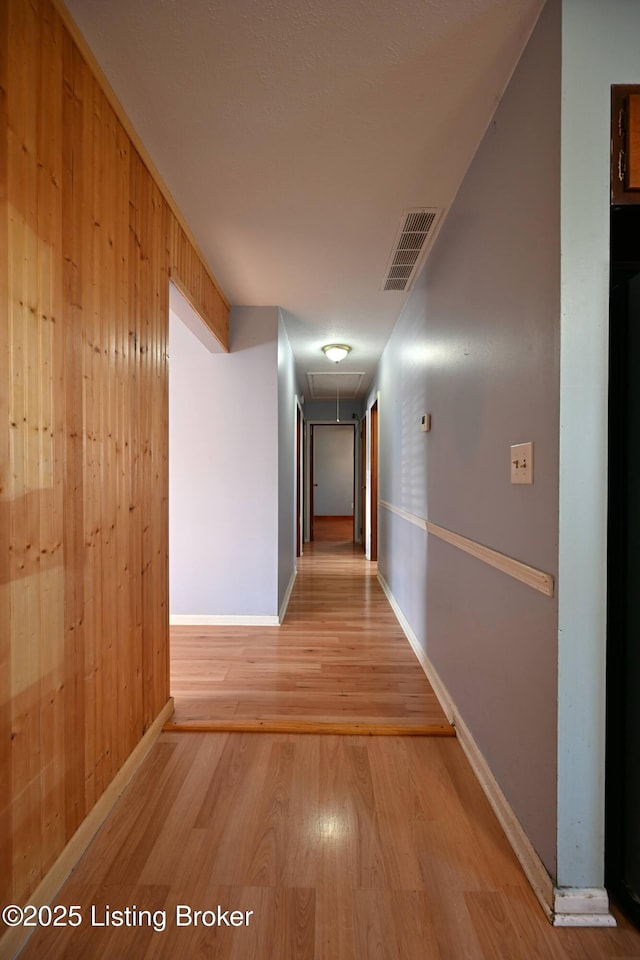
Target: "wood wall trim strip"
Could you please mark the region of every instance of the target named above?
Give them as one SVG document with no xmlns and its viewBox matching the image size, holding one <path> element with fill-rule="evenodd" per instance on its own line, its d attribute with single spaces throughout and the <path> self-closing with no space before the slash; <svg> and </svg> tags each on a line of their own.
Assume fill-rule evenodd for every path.
<svg viewBox="0 0 640 960">
<path fill-rule="evenodd" d="M 278 615 L 191 615 L 171 614 L 169 620 L 171 626 L 280 626 Z"/>
<path fill-rule="evenodd" d="M 37 907 L 50 904 L 78 862 L 152 748 L 174 710 L 173 698 L 170 698 L 90 812 L 60 854 L 27 902 Z M 17 927 L 7 931 L 0 939 L 0 957 L 14 958 L 34 931 L 27 928 Z"/>
<path fill-rule="evenodd" d="M 454 701 L 433 664 L 423 649 L 384 577 L 378 572 L 378 579 L 403 631 L 409 642 L 447 717 L 456 730 L 456 734 L 473 771 L 495 814 L 547 918 L 553 921 L 554 892 L 552 880 L 492 773 L 482 753 L 465 723 Z"/>
<path fill-rule="evenodd" d="M 60 17 L 91 71 L 97 80 L 103 92 L 142 160 L 161 191 L 169 207 L 204 265 L 210 279 L 225 306 L 229 311 L 230 305 L 213 274 L 206 265 L 207 262 L 170 191 L 149 154 L 88 44 L 62 0 L 51 0 Z"/>
<path fill-rule="evenodd" d="M 554 597 L 554 579 L 552 575 L 532 567 L 501 553 L 430 522 L 426 522 L 429 533 L 450 544 L 543 594 L 548 597 Z"/>
<path fill-rule="evenodd" d="M 456 735 L 454 728 L 448 723 L 423 723 L 413 722 L 388 724 L 362 721 L 326 721 L 238 719 L 231 719 L 217 721 L 199 720 L 174 722 L 168 721 L 163 728 L 165 732 L 233 732 L 328 735 L 357 736 L 429 736 L 452 737 Z"/>
<path fill-rule="evenodd" d="M 388 511 L 404 519 L 408 522 L 426 531 L 427 531 L 427 521 L 424 519 L 401 509 L 384 500 L 379 500 L 379 505 Z"/>
<path fill-rule="evenodd" d="M 555 583 L 553 575 L 537 569 L 429 521 L 406 512 L 384 501 L 379 501 L 381 506 L 434 536 L 463 551 L 548 597 L 554 597 Z"/>
</svg>

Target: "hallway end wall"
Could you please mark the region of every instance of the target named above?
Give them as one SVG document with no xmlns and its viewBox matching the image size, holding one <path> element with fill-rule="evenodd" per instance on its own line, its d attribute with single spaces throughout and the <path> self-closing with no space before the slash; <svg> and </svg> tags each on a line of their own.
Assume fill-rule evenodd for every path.
<svg viewBox="0 0 640 960">
<path fill-rule="evenodd" d="M 560 176 L 560 8 L 555 0 L 547 4 L 382 357 L 375 386 L 380 392 L 380 479 L 379 570 L 421 646 L 442 679 L 511 806 L 550 874 L 556 871 L 556 769 L 557 603 L 426 532 L 424 519 L 555 576 L 557 572 L 560 276 L 559 272 Z M 534 441 L 535 481 L 532 487 L 510 484 L 510 444 Z M 431 413 L 431 433 L 420 432 L 421 414 Z"/>
</svg>

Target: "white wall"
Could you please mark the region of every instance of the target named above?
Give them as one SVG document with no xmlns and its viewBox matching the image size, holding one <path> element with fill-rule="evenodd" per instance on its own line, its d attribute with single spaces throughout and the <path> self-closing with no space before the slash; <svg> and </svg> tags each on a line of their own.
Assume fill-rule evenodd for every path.
<svg viewBox="0 0 640 960">
<path fill-rule="evenodd" d="M 562 40 L 562 131 L 561 412 L 560 455 L 558 802 L 558 884 L 562 886 L 600 886 L 603 882 L 605 706 L 607 426 L 609 246 L 610 85 L 640 82 L 640 5 L 634 0 L 564 0 Z"/>
<path fill-rule="evenodd" d="M 278 350 L 277 354 L 278 374 L 278 608 L 281 613 L 296 570 L 296 504 L 297 500 L 296 479 L 296 423 L 297 409 L 296 400 L 297 390 L 294 359 L 283 317 L 279 310 L 278 327 Z"/>
<path fill-rule="evenodd" d="M 279 310 L 274 307 L 235 307 L 230 314 L 230 354 L 211 354 L 175 315 L 171 316 L 169 341 L 170 399 L 170 608 L 171 615 L 212 616 L 276 616 L 278 611 L 278 475 L 278 338 Z"/>
</svg>

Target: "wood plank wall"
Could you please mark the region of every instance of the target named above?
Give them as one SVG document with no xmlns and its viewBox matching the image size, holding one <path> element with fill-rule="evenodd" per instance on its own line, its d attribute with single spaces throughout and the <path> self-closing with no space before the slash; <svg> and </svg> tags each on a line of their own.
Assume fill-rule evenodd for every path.
<svg viewBox="0 0 640 960">
<path fill-rule="evenodd" d="M 0 785 L 0 902 L 23 902 L 35 888 L 168 699 L 168 438 L 167 353 L 169 276 L 173 277 L 225 346 L 228 342 L 228 307 L 50 0 L 0 0 Z"/>
</svg>

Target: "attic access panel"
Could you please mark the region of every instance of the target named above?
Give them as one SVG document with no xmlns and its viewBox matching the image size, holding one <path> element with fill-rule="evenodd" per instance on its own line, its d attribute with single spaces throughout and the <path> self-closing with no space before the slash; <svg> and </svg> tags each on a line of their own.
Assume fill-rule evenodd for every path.
<svg viewBox="0 0 640 960">
<path fill-rule="evenodd" d="M 365 372 L 346 372 L 308 372 L 307 377 L 309 388 L 309 396 L 313 399 L 336 399 L 339 391 L 339 399 L 358 399 L 365 377 Z"/>
</svg>

